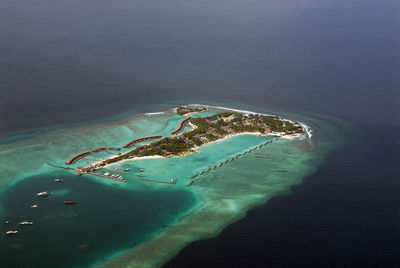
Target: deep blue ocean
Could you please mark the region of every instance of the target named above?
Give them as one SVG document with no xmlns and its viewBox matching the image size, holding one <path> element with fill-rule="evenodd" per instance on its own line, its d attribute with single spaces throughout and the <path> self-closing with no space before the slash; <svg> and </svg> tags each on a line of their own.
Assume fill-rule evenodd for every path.
<svg viewBox="0 0 400 268">
<path fill-rule="evenodd" d="M 27 138 L 55 125 L 69 125 L 118 117 L 131 112 L 157 112 L 174 104 L 205 103 L 255 110 L 259 107 L 290 112 L 335 117 L 351 125 L 350 142 L 327 157 L 326 164 L 293 190 L 292 194 L 275 198 L 264 205 L 251 210 L 246 217 L 228 227 L 216 238 L 192 243 L 165 267 L 398 267 L 400 263 L 400 32 L 400 3 L 395 0 L 376 1 L 368 0 L 296 0 L 201 1 L 187 0 L 155 1 L 121 0 L 112 1 L 4 0 L 0 2 L 0 139 L 6 141 L 15 137 Z"/>
</svg>

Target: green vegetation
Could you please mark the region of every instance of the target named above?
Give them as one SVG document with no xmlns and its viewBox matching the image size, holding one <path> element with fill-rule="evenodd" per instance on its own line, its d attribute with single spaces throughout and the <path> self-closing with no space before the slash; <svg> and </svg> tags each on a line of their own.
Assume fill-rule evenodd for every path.
<svg viewBox="0 0 400 268">
<path fill-rule="evenodd" d="M 208 109 L 204 107 L 192 108 L 186 107 L 180 106 L 182 107 L 177 108 L 176 112 L 177 114 L 182 116 L 189 113 L 200 112 L 208 111 L 206 110 Z"/>
<path fill-rule="evenodd" d="M 304 129 L 297 123 L 281 119 L 275 116 L 267 116 L 255 114 L 243 114 L 231 112 L 226 112 L 203 118 L 193 118 L 189 121 L 197 127 L 190 131 L 177 136 L 164 138 L 158 141 L 146 145 L 142 145 L 126 153 L 111 159 L 105 160 L 99 164 L 103 165 L 120 161 L 120 160 L 138 157 L 160 155 L 166 157 L 181 155 L 192 152 L 194 147 L 213 141 L 220 139 L 228 135 L 246 132 L 258 132 L 262 133 L 279 132 L 289 134 L 303 133 Z"/>
</svg>

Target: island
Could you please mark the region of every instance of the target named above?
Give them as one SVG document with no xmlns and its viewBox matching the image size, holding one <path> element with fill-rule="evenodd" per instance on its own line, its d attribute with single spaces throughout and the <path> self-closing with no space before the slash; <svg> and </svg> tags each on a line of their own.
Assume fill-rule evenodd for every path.
<svg viewBox="0 0 400 268">
<path fill-rule="evenodd" d="M 149 144 L 141 145 L 129 151 L 92 164 L 86 167 L 80 167 L 76 169 L 80 174 L 85 173 L 90 173 L 107 165 L 134 158 L 154 156 L 166 157 L 183 156 L 193 153 L 196 148 L 202 145 L 237 135 L 246 134 L 253 134 L 291 138 L 299 137 L 305 133 L 305 128 L 297 122 L 276 116 L 268 115 L 233 112 L 222 112 L 211 116 L 194 118 L 188 117 L 181 120 L 176 130 L 172 131 L 171 134 L 179 133 L 187 122 L 193 129 L 181 134 L 169 137 L 165 137 Z M 205 111 L 206 108 L 195 108 L 179 107 L 175 112 L 181 114 L 196 111 Z M 158 138 L 162 137 L 158 135 L 134 140 L 134 142 Z M 130 146 L 123 146 L 126 148 Z"/>
<path fill-rule="evenodd" d="M 196 113 L 203 112 L 209 110 L 205 107 L 193 107 L 181 106 L 177 108 L 176 111 L 177 114 L 182 116 L 191 113 L 191 114 Z"/>
</svg>

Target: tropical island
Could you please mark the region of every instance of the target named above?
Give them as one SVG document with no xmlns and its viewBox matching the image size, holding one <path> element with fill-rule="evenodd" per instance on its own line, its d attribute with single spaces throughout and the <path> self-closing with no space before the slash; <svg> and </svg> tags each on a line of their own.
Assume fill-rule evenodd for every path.
<svg viewBox="0 0 400 268">
<path fill-rule="evenodd" d="M 113 163 L 134 158 L 156 156 L 167 157 L 184 156 L 194 152 L 194 149 L 202 145 L 236 135 L 243 134 L 255 134 L 269 136 L 284 136 L 290 138 L 298 137 L 304 133 L 305 129 L 299 123 L 276 116 L 255 114 L 246 114 L 235 112 L 223 112 L 207 117 L 196 117 L 198 118 L 187 117 L 181 120 L 178 127 L 182 132 L 185 123 L 189 123 L 193 129 L 184 133 L 170 137 L 166 137 L 152 143 L 138 146 L 132 150 L 98 162 L 87 167 L 79 167 L 79 172 L 86 173 Z M 179 107 L 175 113 L 185 114 L 194 112 L 205 111 L 207 108 L 195 108 Z M 150 138 L 162 138 L 158 135 Z M 176 130 L 170 133 L 175 134 Z"/>
<path fill-rule="evenodd" d="M 182 116 L 191 113 L 195 113 L 207 111 L 208 109 L 204 107 L 191 107 L 181 106 L 177 108 L 176 111 L 177 114 Z"/>
</svg>

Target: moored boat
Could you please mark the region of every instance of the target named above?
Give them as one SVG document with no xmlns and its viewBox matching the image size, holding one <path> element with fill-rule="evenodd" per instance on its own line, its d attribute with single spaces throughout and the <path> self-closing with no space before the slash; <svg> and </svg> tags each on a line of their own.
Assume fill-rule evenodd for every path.
<svg viewBox="0 0 400 268">
<path fill-rule="evenodd" d="M 21 221 L 23 222 L 19 222 L 19 225 L 33 225 L 33 222 L 25 221 Z"/>
<path fill-rule="evenodd" d="M 11 235 L 16 234 L 19 232 L 15 230 L 9 230 L 11 231 L 6 231 L 6 235 Z"/>
<path fill-rule="evenodd" d="M 35 195 L 39 196 L 46 196 L 50 194 L 46 191 L 42 191 L 44 192 L 40 192 Z"/>
<path fill-rule="evenodd" d="M 68 204 L 66 205 L 70 204 L 74 204 L 78 203 L 75 201 L 64 201 L 64 204 Z"/>
</svg>

